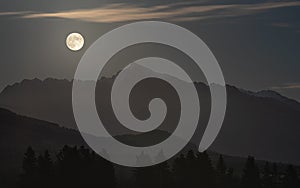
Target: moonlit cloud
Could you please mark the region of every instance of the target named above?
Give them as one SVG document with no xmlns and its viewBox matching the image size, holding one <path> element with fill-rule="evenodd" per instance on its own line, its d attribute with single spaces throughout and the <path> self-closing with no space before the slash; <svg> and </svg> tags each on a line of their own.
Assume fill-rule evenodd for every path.
<svg viewBox="0 0 300 188">
<path fill-rule="evenodd" d="M 26 11 L 23 11 L 19 12 L 0 12 L 0 16 L 6 16 L 21 15 L 29 14 L 32 12 Z"/>
<path fill-rule="evenodd" d="M 188 2 L 174 3 L 151 6 L 140 6 L 132 4 L 119 3 L 115 3 L 96 8 L 88 9 L 79 9 L 56 12 L 5 12 L 0 13 L 0 15 L 20 15 L 23 19 L 46 18 L 55 18 L 70 19 L 91 22 L 110 23 L 143 20 L 151 20 L 156 19 L 174 21 L 186 21 L 203 20 L 217 18 L 234 17 L 255 14 L 272 9 L 286 7 L 295 7 L 300 6 L 300 1 L 293 1 L 291 2 L 277 2 L 263 3 L 245 4 L 205 5 L 194 2 Z"/>
<path fill-rule="evenodd" d="M 134 5 L 118 4 L 114 4 L 104 7 L 92 9 L 82 9 L 62 12 L 52 13 L 38 13 L 23 15 L 22 18 L 59 18 L 72 19 L 84 21 L 109 23 L 141 20 L 158 19 L 172 19 L 181 18 L 188 14 L 209 12 L 229 8 L 235 5 L 220 5 L 192 6 L 188 6 L 181 8 L 172 8 L 178 5 L 176 4 L 166 5 L 147 7 L 147 8 Z"/>
<path fill-rule="evenodd" d="M 264 10 L 278 8 L 288 7 L 299 6 L 300 4 L 300 2 L 298 1 L 293 1 L 289 2 L 275 2 L 269 3 L 255 4 L 258 6 L 254 6 L 248 8 L 250 9 L 255 10 Z"/>
<path fill-rule="evenodd" d="M 286 83 L 288 84 L 284 84 L 281 86 L 276 86 L 270 88 L 274 90 L 279 90 L 294 89 L 300 89 L 300 83 Z"/>
</svg>

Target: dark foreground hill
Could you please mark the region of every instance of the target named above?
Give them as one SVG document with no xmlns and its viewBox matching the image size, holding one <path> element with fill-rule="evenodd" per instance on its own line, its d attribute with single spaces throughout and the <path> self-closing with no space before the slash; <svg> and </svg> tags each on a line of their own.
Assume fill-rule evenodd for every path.
<svg viewBox="0 0 300 188">
<path fill-rule="evenodd" d="M 39 151 L 45 150 L 47 148 L 51 151 L 55 151 L 61 148 L 66 144 L 71 145 L 83 145 L 84 143 L 79 133 L 76 131 L 60 127 L 56 124 L 23 116 L 18 115 L 10 111 L 0 108 L 0 148 L 1 152 L 0 159 L 0 170 L 2 173 L 6 173 L 10 171 L 19 171 L 21 166 L 22 158 L 24 152 L 29 145 L 35 148 Z"/>
<path fill-rule="evenodd" d="M 50 152 L 52 160 L 56 160 L 56 156 L 63 147 L 65 145 L 74 146 L 78 147 L 83 146 L 87 147 L 79 133 L 75 130 L 65 128 L 61 127 L 56 124 L 19 115 L 7 110 L 0 108 L 0 166 L 0 183 L 6 187 L 10 187 L 15 184 L 19 180 L 22 167 L 22 161 L 26 150 L 30 145 L 35 149 L 38 155 L 43 153 L 47 148 Z M 246 159 L 239 157 L 233 157 L 224 155 L 224 159 L 226 162 L 228 168 L 233 168 L 236 176 L 241 176 Z M 126 182 L 133 177 L 135 171 L 131 168 L 126 168 L 118 166 L 115 166 L 115 175 L 118 182 Z M 118 139 L 133 144 L 135 139 L 130 135 L 121 135 Z M 216 165 L 219 155 L 214 152 L 209 152 L 210 157 L 214 166 Z M 195 149 L 195 145 L 191 143 L 183 150 L 184 155 L 191 149 Z M 257 161 L 258 167 L 263 170 L 264 161 Z M 168 133 L 159 130 L 155 136 L 164 135 Z M 144 135 L 147 139 L 145 143 L 150 142 L 152 135 Z M 284 165 L 278 165 L 279 170 L 282 171 L 287 167 Z M 174 161 L 174 158 L 168 161 L 171 165 Z M 98 141 L 105 141 L 105 138 L 101 138 L 103 139 Z"/>
</svg>

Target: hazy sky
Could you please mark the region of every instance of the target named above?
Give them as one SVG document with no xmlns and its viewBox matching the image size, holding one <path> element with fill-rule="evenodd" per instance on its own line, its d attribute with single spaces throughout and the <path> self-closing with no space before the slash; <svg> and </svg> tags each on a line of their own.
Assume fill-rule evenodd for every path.
<svg viewBox="0 0 300 188">
<path fill-rule="evenodd" d="M 273 89 L 300 102 L 300 1 L 276 1 L 250 0 L 246 1 L 228 0 L 176 1 L 172 0 L 154 1 L 121 1 L 75 0 L 71 1 L 63 0 L 42 1 L 38 0 L 11 0 L 9 1 L 0 1 L 0 37 L 1 41 L 0 50 L 0 91 L 6 86 L 25 79 L 31 79 L 36 77 L 42 79 L 49 77 L 72 79 L 78 63 L 85 50 L 99 37 L 110 30 L 124 24 L 140 20 L 159 20 L 171 22 L 187 28 L 196 34 L 205 41 L 217 58 L 222 69 L 227 83 L 245 89 L 254 90 Z M 78 52 L 72 52 L 65 47 L 65 39 L 68 34 L 74 31 L 82 33 L 86 40 L 84 48 Z"/>
</svg>

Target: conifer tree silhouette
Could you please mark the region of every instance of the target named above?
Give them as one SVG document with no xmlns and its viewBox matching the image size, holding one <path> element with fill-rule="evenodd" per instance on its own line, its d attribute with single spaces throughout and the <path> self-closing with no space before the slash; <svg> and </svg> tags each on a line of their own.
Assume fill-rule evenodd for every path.
<svg viewBox="0 0 300 188">
<path fill-rule="evenodd" d="M 217 172 L 220 174 L 221 174 L 225 175 L 227 168 L 222 155 L 219 155 L 219 157 L 216 167 Z"/>
<path fill-rule="evenodd" d="M 294 165 L 288 165 L 287 170 L 286 168 L 285 176 L 283 182 L 284 187 L 287 188 L 299 188 L 300 184 L 299 185 L 298 175 L 296 169 L 292 166 Z"/>
<path fill-rule="evenodd" d="M 172 176 L 168 162 L 165 161 L 165 162 L 159 164 L 155 166 L 154 167 L 155 173 L 155 177 L 157 184 L 157 186 L 155 187 L 164 188 L 171 187 L 173 186 L 172 181 L 173 181 Z"/>
<path fill-rule="evenodd" d="M 37 160 L 35 152 L 31 146 L 30 145 L 27 149 L 27 150 L 24 155 L 22 166 L 23 172 L 21 176 L 21 180 L 20 185 L 22 187 L 38 187 L 36 186 L 37 176 Z"/>
<path fill-rule="evenodd" d="M 114 168 L 112 164 L 108 161 L 98 156 L 93 152 L 86 148 L 82 147 L 78 150 L 76 146 L 74 147 L 64 146 L 64 148 L 58 153 L 57 158 L 57 167 L 59 176 L 59 180 L 60 184 L 74 187 L 91 186 L 112 188 L 116 186 L 115 179 Z"/>
<path fill-rule="evenodd" d="M 184 169 L 184 181 L 185 186 L 189 187 L 193 187 L 200 186 L 202 182 L 199 182 L 199 177 L 198 170 L 201 170 L 198 168 L 201 168 L 193 151 L 194 150 L 189 150 L 187 154 L 185 160 L 186 158 Z"/>
<path fill-rule="evenodd" d="M 278 183 L 279 185 L 278 169 L 277 164 L 275 163 L 273 163 L 272 168 L 271 175 L 272 173 L 272 181 L 273 187 L 277 187 Z"/>
<path fill-rule="evenodd" d="M 200 165 L 199 168 L 200 173 L 200 177 L 198 177 L 198 181 L 200 181 L 202 186 L 203 187 L 207 187 L 209 188 L 216 187 L 216 174 L 215 169 L 214 169 L 210 158 L 207 152 L 205 151 L 201 153 L 198 153 L 197 157 L 197 161 L 198 159 Z"/>
<path fill-rule="evenodd" d="M 37 163 L 37 170 L 39 181 L 39 186 L 42 187 L 51 187 L 53 186 L 54 176 L 54 169 L 52 160 L 48 151 L 47 149 L 44 153 L 44 155 L 40 155 L 38 158 Z"/>
<path fill-rule="evenodd" d="M 154 187 L 162 188 L 171 187 L 172 185 L 172 176 L 171 172 L 170 167 L 167 161 L 164 161 L 165 157 L 163 151 L 161 150 L 158 154 L 155 159 L 157 161 L 163 161 L 165 162 L 163 162 L 154 166 L 154 170 L 155 176 L 156 186 Z"/>
<path fill-rule="evenodd" d="M 273 176 L 271 171 L 270 166 L 268 162 L 266 162 L 263 169 L 262 176 L 262 186 L 265 188 L 272 188 L 274 186 L 273 183 Z"/>
<path fill-rule="evenodd" d="M 175 185 L 175 187 L 184 187 L 185 180 L 184 182 L 184 179 L 186 166 L 185 162 L 186 164 L 185 156 L 183 154 L 179 154 L 181 155 L 175 159 L 173 163 L 173 173 Z"/>
<path fill-rule="evenodd" d="M 38 170 L 39 174 L 44 175 L 45 175 L 49 176 L 53 174 L 53 163 L 49 153 L 47 149 L 44 153 L 44 155 L 40 155 L 38 158 Z"/>
<path fill-rule="evenodd" d="M 148 166 L 150 167 L 139 167 L 134 170 L 134 173 L 136 182 L 136 186 L 137 188 L 141 187 L 146 188 L 151 188 L 155 187 L 157 182 L 155 182 L 155 168 L 152 166 Z"/>
<path fill-rule="evenodd" d="M 234 172 L 233 168 L 228 168 L 227 172 L 226 173 L 226 177 L 225 182 L 223 187 L 226 188 L 235 188 L 239 186 L 239 180 L 238 178 L 234 176 Z"/>
<path fill-rule="evenodd" d="M 261 187 L 260 182 L 260 177 L 259 170 L 255 163 L 255 158 L 250 156 L 249 156 L 247 160 L 245 165 L 243 174 L 242 179 L 242 186 L 245 188 L 259 188 Z"/>
<path fill-rule="evenodd" d="M 194 154 L 195 153 L 191 150 L 185 155 L 187 156 L 180 155 L 180 157 L 175 159 L 173 166 L 175 183 L 176 187 L 205 187 L 210 188 L 215 187 L 215 172 L 211 163 L 211 161 L 207 153 L 206 152 Z"/>
<path fill-rule="evenodd" d="M 217 187 L 224 187 L 227 182 L 226 182 L 228 178 L 227 177 L 227 173 L 226 175 L 227 168 L 224 160 L 222 155 L 221 156 L 220 154 L 217 162 L 216 169 Z"/>
<path fill-rule="evenodd" d="M 276 163 L 271 164 L 267 161 L 262 168 L 262 173 L 260 174 L 258 166 L 256 165 L 254 157 L 249 156 L 245 164 L 242 176 L 233 173 L 233 168 L 228 168 L 222 155 L 219 156 L 214 168 L 207 152 L 199 153 L 195 153 L 191 150 L 185 154 L 181 154 L 173 160 L 163 162 L 154 166 L 135 169 L 133 174 L 135 179 L 133 187 L 154 188 L 152 187 L 163 188 L 173 187 L 177 188 L 193 187 L 218 188 L 300 188 L 297 168 L 291 165 L 287 166 L 282 163 L 278 168 Z M 83 147 L 78 148 L 75 146 L 65 146 L 57 153 L 56 158 L 51 158 L 50 154 L 47 150 L 37 158 L 34 150 L 30 146 L 26 151 L 23 158 L 22 171 L 18 185 L 20 187 L 40 188 L 61 187 L 70 187 L 74 188 L 85 187 L 98 187 L 115 188 L 117 184 L 115 177 L 115 172 L 114 165 L 87 148 Z M 141 160 L 151 160 L 144 152 L 136 159 Z M 162 161 L 164 157 L 163 152 L 160 152 L 154 160 Z M 286 171 L 281 171 L 282 167 L 286 167 Z M 122 182 L 118 182 L 118 186 L 122 186 Z M 172 171 L 170 168 L 170 163 L 172 166 Z M 2 181 L 0 185 L 6 183 Z"/>
<path fill-rule="evenodd" d="M 36 155 L 34 150 L 33 150 L 31 146 L 29 146 L 25 154 L 24 153 L 23 166 L 23 170 L 25 174 L 30 175 L 34 174 L 36 173 L 37 161 Z"/>
</svg>

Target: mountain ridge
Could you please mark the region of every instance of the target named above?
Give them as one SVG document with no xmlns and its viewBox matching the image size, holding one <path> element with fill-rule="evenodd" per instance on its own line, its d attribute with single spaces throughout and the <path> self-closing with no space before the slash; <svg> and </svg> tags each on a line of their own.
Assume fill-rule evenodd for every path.
<svg viewBox="0 0 300 188">
<path fill-rule="evenodd" d="M 262 97 L 245 93 L 238 88 L 233 86 L 227 85 L 228 102 L 226 114 L 222 128 L 217 138 L 209 149 L 228 155 L 245 157 L 248 155 L 252 155 L 264 160 L 280 161 L 284 162 L 300 164 L 299 140 L 300 136 L 300 120 L 299 111 L 282 101 L 271 97 Z M 76 127 L 72 109 L 71 93 L 72 89 L 72 82 L 67 80 L 51 79 L 47 79 L 43 81 L 36 80 L 32 81 L 28 80 L 16 85 L 10 87 L 0 94 L 0 107 L 8 107 L 19 114 L 28 116 L 53 122 L 65 127 L 72 128 Z M 195 145 L 199 144 L 209 115 L 210 93 L 207 85 L 203 83 L 195 83 L 200 99 L 201 111 L 199 124 L 201 128 L 196 132 L 192 140 Z M 109 125 L 116 125 L 116 119 L 110 116 L 111 109 L 108 102 L 110 98 L 108 94 L 114 79 L 108 78 L 102 78 L 100 86 L 96 86 L 96 103 L 110 112 L 105 112 L 103 116 L 106 118 Z M 139 106 L 143 98 L 137 98 L 135 101 L 137 109 L 136 114 L 143 117 L 145 111 L 144 106 Z M 137 91 L 140 94 L 147 93 L 156 94 L 155 83 L 150 85 L 149 90 Z M 115 135 L 121 135 L 122 129 L 112 130 Z M 163 94 L 172 100 L 172 96 Z M 171 104 L 171 110 L 175 110 Z M 104 92 L 104 94 L 99 93 L 99 91 Z M 38 87 L 33 86 L 38 85 Z"/>
</svg>

